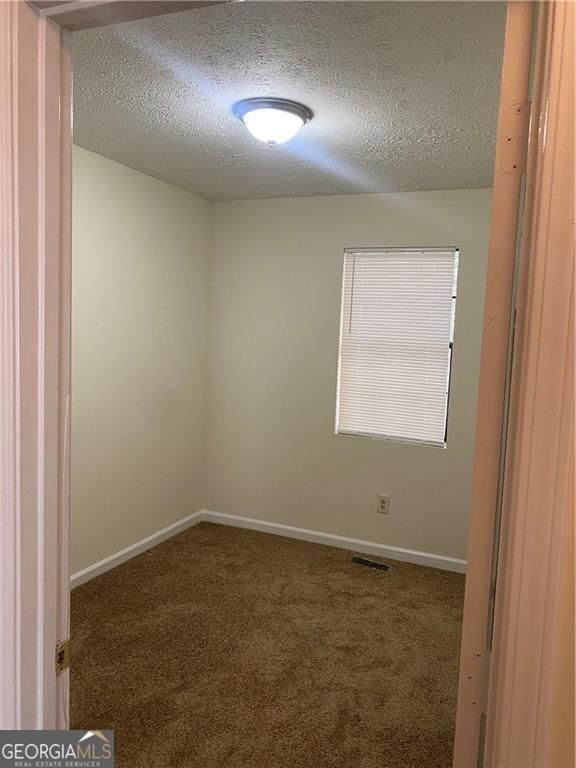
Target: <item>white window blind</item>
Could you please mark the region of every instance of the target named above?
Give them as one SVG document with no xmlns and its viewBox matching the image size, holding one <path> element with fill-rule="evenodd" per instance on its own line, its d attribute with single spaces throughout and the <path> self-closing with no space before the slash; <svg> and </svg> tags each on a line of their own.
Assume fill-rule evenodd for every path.
<svg viewBox="0 0 576 768">
<path fill-rule="evenodd" d="M 439 446 L 445 446 L 458 262 L 458 250 L 446 249 L 400 249 L 346 250 L 344 261 L 336 432 L 411 441 Z"/>
</svg>

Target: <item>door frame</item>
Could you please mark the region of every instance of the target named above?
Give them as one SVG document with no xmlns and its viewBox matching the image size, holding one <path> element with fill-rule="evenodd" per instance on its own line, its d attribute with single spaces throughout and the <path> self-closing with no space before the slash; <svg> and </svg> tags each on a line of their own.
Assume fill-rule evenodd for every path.
<svg viewBox="0 0 576 768">
<path fill-rule="evenodd" d="M 509 61 L 505 50 L 499 120 L 479 399 L 454 761 L 455 768 L 544 766 L 566 768 L 575 764 L 573 735 L 574 713 L 573 674 L 574 624 L 573 582 L 574 578 L 574 310 L 574 3 L 557 0 L 535 4 L 537 18 L 533 41 L 528 33 L 530 6 L 525 3 L 509 3 L 506 39 L 519 56 Z M 527 99 L 531 99 L 529 123 L 514 125 Z M 503 332 L 505 312 L 511 312 L 510 345 Z M 527 127 L 526 154 L 513 145 Z M 521 206 L 517 233 L 513 228 L 515 204 Z M 519 185 L 518 170 L 526 170 L 524 188 Z M 498 445 L 501 461 L 496 464 Z"/>
<path fill-rule="evenodd" d="M 528 154 L 525 212 L 516 309 L 516 338 L 511 390 L 507 464 L 503 496 L 505 515 L 502 522 L 501 561 L 497 584 L 487 726 L 486 768 L 505 766 L 546 766 L 550 768 L 569 768 L 575 764 L 574 739 L 574 451 L 575 336 L 574 308 L 575 252 L 575 45 L 576 5 L 570 0 L 540 4 L 533 71 L 533 103 Z"/>
<path fill-rule="evenodd" d="M 538 4 L 535 72 L 526 181 L 526 206 L 520 267 L 514 363 L 510 401 L 500 560 L 492 654 L 485 654 L 492 569 L 492 544 L 501 454 L 513 273 L 519 188 L 518 162 L 523 163 L 524 122 L 507 108 L 526 104 L 527 70 L 516 74 L 515 86 L 502 92 L 486 299 L 465 612 L 454 766 L 542 766 L 541 756 L 552 749 L 550 716 L 559 691 L 551 660 L 556 642 L 572 623 L 557 590 L 561 577 L 573 466 L 570 449 L 573 402 L 573 366 L 567 350 L 573 347 L 573 256 L 571 220 L 573 205 L 572 105 L 568 79 L 574 9 L 572 3 L 554 0 Z M 0 338 L 4 352 L 0 360 L 0 412 L 2 416 L 2 452 L 0 456 L 0 611 L 0 728 L 67 728 L 67 674 L 55 675 L 54 648 L 68 633 L 69 416 L 70 361 L 71 76 L 68 27 L 80 28 L 170 12 L 171 2 L 37 1 L 11 0 L 0 4 L 0 203 L 1 231 Z M 527 3 L 508 2 L 508 19 L 525 19 L 521 38 L 506 40 L 503 74 L 513 72 L 520 39 L 525 47 Z M 478 758 L 483 709 L 486 715 L 486 760 Z M 532 559 L 535 555 L 546 578 L 535 585 Z M 534 739 L 526 739 L 525 713 L 538 732 Z M 501 144 L 511 130 L 512 147 Z"/>
<path fill-rule="evenodd" d="M 0 728 L 37 729 L 67 726 L 67 674 L 55 676 L 55 644 L 68 634 L 68 596 L 61 587 L 68 576 L 70 320 L 71 125 L 71 78 L 69 33 L 50 22 L 41 22 L 30 7 L 17 1 L 0 4 L 0 343 L 0 406 L 2 433 L 0 460 L 0 660 Z"/>
<path fill-rule="evenodd" d="M 535 8 L 532 2 L 513 2 L 507 7 L 495 157 L 478 398 L 474 464 L 470 511 L 466 585 L 461 646 L 454 758 L 455 768 L 476 766 L 478 751 L 484 747 L 491 654 L 491 626 L 496 564 L 498 557 L 498 531 L 502 509 L 502 491 L 505 462 L 507 407 L 511 375 L 513 332 L 513 314 L 518 266 L 519 222 L 523 215 L 523 191 L 531 107 L 530 76 Z"/>
</svg>

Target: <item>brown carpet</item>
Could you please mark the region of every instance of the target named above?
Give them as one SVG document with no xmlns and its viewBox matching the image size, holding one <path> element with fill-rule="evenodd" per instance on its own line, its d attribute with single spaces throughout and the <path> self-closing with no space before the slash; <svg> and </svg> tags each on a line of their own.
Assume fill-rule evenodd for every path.
<svg viewBox="0 0 576 768">
<path fill-rule="evenodd" d="M 464 576 L 396 562 L 388 573 L 350 563 L 351 552 L 233 528 L 202 523 L 82 586 L 72 593 L 73 662 L 71 692 L 72 728 L 114 728 L 118 768 L 449 768 L 451 761 Z"/>
</svg>

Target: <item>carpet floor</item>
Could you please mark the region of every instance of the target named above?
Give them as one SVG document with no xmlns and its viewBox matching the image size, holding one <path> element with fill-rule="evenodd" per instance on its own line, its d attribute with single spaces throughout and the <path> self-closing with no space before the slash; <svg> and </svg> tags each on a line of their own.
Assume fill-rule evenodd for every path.
<svg viewBox="0 0 576 768">
<path fill-rule="evenodd" d="M 115 729 L 116 768 L 448 768 L 451 763 L 464 583 L 462 575 L 396 562 L 388 573 L 349 562 L 352 552 L 214 524 L 202 523 L 75 589 L 72 594 L 71 728 L 78 729 Z"/>
</svg>

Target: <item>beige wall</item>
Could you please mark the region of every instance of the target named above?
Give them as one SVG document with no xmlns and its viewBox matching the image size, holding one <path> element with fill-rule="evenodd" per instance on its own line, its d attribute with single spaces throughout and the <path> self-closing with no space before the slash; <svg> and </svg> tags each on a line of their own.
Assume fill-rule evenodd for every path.
<svg viewBox="0 0 576 768">
<path fill-rule="evenodd" d="M 206 201 L 85 150 L 74 147 L 73 230 L 72 461 L 72 503 L 71 568 L 73 573 L 198 510 L 202 506 L 201 475 L 205 359 Z"/>
<path fill-rule="evenodd" d="M 230 202 L 211 205 L 211 236 L 209 340 L 210 376 L 207 390 L 208 430 L 204 507 L 209 510 L 251 517 L 458 558 L 466 558 L 467 531 L 489 216 L 490 190 L 470 190 Z M 443 449 L 334 435 L 336 379 L 342 259 L 345 246 L 455 246 L 461 249 L 448 447 Z M 376 494 L 391 495 L 391 516 L 376 514 Z"/>
<path fill-rule="evenodd" d="M 489 190 L 308 198 L 212 204 L 80 148 L 74 148 L 72 488 L 71 572 L 81 569 L 202 508 L 455 557 L 465 558 L 490 196 Z M 448 449 L 444 450 L 333 434 L 342 260 L 345 246 L 458 245 L 461 253 Z M 390 517 L 376 514 L 377 493 L 392 496 Z"/>
</svg>

